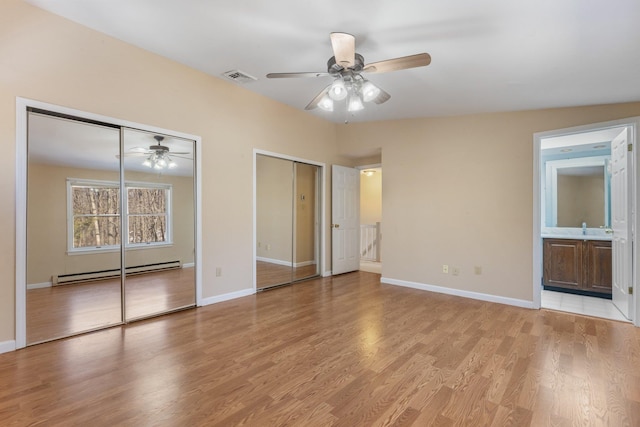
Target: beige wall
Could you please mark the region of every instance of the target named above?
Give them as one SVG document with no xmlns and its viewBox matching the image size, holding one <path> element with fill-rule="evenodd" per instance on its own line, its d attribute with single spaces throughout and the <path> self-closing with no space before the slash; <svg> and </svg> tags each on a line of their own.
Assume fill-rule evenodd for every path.
<svg viewBox="0 0 640 427">
<path fill-rule="evenodd" d="M 338 136 L 341 152 L 364 151 L 368 148 L 381 147 L 384 176 L 383 210 L 384 214 L 383 277 L 411 282 L 420 283 L 532 301 L 533 133 L 640 115 L 640 103 L 587 107 L 392 121 L 361 124 L 339 125 Z M 443 263 L 460 268 L 460 276 L 442 273 Z M 482 274 L 474 275 L 474 266 L 482 266 Z"/>
<path fill-rule="evenodd" d="M 377 222 L 382 222 L 382 169 L 377 168 L 375 173 L 370 176 L 360 173 L 360 224 L 374 224 Z"/>
<path fill-rule="evenodd" d="M 336 155 L 336 130 L 333 124 L 250 92 L 243 88 L 111 38 L 17 0 L 3 0 L 0 4 L 0 145 L 4 153 L 0 160 L 0 196 L 5 203 L 0 204 L 0 234 L 4 237 L 0 243 L 0 332 L 0 343 L 15 339 L 15 191 L 16 97 L 22 97 L 134 122 L 202 136 L 202 232 L 200 236 L 202 243 L 203 298 L 207 298 L 251 288 L 253 283 L 252 274 L 253 148 L 260 149 L 330 164 L 335 163 L 349 165 L 351 161 Z M 215 267 L 221 267 L 221 276 L 216 278 Z M 327 202 L 326 210 L 328 219 L 331 205 Z M 330 243 L 330 229 L 325 236 Z M 324 257 L 331 254 L 328 246 Z"/>
<path fill-rule="evenodd" d="M 557 190 L 558 197 L 557 208 L 558 227 L 581 227 L 584 221 L 589 228 L 596 228 L 605 225 L 604 188 L 605 183 L 603 174 L 596 176 L 582 176 L 558 175 L 557 180 L 558 189 Z"/>
<path fill-rule="evenodd" d="M 119 173 L 115 172 L 62 167 L 30 163 L 28 170 L 27 227 L 27 284 L 36 284 L 50 281 L 52 275 L 76 273 L 120 268 L 120 252 L 100 253 L 67 254 L 67 205 L 66 182 L 67 178 L 119 181 Z M 127 180 L 142 182 L 167 183 L 172 185 L 173 245 L 164 247 L 128 250 L 126 256 L 127 266 L 133 266 L 157 262 L 179 260 L 185 263 L 193 263 L 194 237 L 193 178 L 127 172 Z"/>
</svg>

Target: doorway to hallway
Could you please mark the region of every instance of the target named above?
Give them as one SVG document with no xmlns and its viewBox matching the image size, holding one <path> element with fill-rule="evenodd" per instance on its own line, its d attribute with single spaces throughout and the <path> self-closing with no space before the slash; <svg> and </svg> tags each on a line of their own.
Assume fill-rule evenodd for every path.
<svg viewBox="0 0 640 427">
<path fill-rule="evenodd" d="M 360 167 L 360 270 L 370 272 L 381 274 L 382 270 L 382 259 L 381 255 L 382 241 L 382 164 L 375 164 Z"/>
</svg>

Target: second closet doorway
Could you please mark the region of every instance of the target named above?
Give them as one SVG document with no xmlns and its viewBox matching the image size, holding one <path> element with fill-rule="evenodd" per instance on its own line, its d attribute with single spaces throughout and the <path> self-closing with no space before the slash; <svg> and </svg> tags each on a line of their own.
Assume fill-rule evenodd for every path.
<svg viewBox="0 0 640 427">
<path fill-rule="evenodd" d="M 321 275 L 320 264 L 321 252 L 320 237 L 322 204 L 320 195 L 322 170 L 321 166 L 265 154 L 256 154 L 255 184 L 256 192 L 255 202 L 256 210 L 256 288 L 260 290 L 288 284 Z"/>
</svg>

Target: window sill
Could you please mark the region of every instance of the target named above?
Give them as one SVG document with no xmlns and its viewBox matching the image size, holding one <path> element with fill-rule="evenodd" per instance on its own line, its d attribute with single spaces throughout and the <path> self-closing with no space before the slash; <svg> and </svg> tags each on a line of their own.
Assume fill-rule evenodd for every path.
<svg viewBox="0 0 640 427">
<path fill-rule="evenodd" d="M 81 255 L 97 254 L 104 253 L 115 253 L 120 252 L 120 246 L 109 246 L 111 247 L 97 248 L 81 248 L 69 250 L 65 253 L 70 256 Z M 169 247 L 173 246 L 173 242 L 166 242 L 168 243 L 144 244 L 140 244 L 128 245 L 125 247 L 125 251 L 136 250 L 157 249 Z"/>
</svg>

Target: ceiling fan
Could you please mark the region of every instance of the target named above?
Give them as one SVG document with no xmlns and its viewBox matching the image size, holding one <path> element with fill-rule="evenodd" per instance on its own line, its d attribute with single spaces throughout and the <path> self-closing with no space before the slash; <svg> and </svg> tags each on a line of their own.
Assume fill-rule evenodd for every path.
<svg viewBox="0 0 640 427">
<path fill-rule="evenodd" d="M 283 78 L 316 77 L 330 76 L 334 78 L 333 83 L 324 88 L 304 109 L 311 110 L 317 107 L 327 111 L 333 111 L 334 101 L 347 100 L 347 111 L 351 112 L 360 110 L 364 108 L 363 102 L 374 102 L 380 105 L 388 100 L 392 96 L 363 77 L 361 73 L 382 73 L 430 65 L 431 59 L 429 53 L 423 53 L 365 64 L 363 56 L 355 52 L 355 37 L 349 33 L 331 32 L 330 37 L 334 55 L 329 59 L 327 65 L 327 72 L 311 72 L 271 73 L 267 74 L 266 78 Z"/>
<path fill-rule="evenodd" d="M 162 143 L 165 137 L 161 135 L 155 135 L 152 137 L 156 140 L 156 144 L 150 145 L 147 149 L 140 147 L 132 148 L 130 152 L 125 153 L 124 156 L 142 156 L 147 158 L 141 164 L 153 169 L 175 168 L 178 165 L 173 161 L 172 157 L 182 158 L 192 160 L 191 158 L 183 156 L 191 154 L 190 152 L 180 152 L 170 151 L 170 148 Z"/>
</svg>

